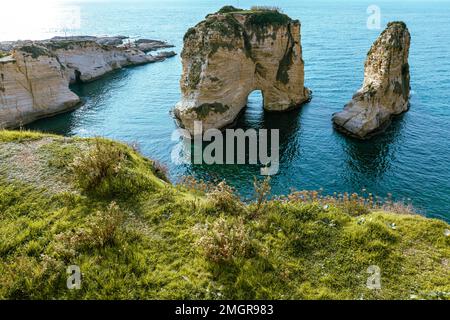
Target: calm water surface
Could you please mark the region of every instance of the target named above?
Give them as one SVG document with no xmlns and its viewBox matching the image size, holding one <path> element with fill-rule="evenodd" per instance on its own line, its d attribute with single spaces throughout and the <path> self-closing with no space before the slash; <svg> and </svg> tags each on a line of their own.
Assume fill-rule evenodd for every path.
<svg viewBox="0 0 450 320">
<path fill-rule="evenodd" d="M 280 173 L 272 179 L 275 194 L 287 194 L 291 189 L 324 189 L 324 193 L 343 192 L 358 192 L 363 189 L 383 197 L 391 192 L 396 199 L 411 199 L 412 203 L 429 216 L 450 220 L 450 61 L 450 3 L 443 1 L 376 1 L 381 9 L 383 26 L 390 20 L 404 20 L 412 33 L 412 44 L 410 55 L 412 95 L 410 111 L 396 120 L 386 133 L 368 142 L 360 142 L 344 137 L 333 130 L 330 119 L 333 112 L 339 111 L 361 85 L 363 78 L 363 66 L 367 51 L 380 32 L 366 29 L 367 8 L 373 1 L 285 1 L 276 1 L 285 13 L 302 21 L 302 41 L 305 63 L 306 85 L 314 91 L 313 100 L 299 110 L 281 114 L 267 114 L 262 111 L 262 97 L 257 91 L 250 96 L 248 108 L 239 120 L 238 126 L 244 128 L 279 128 L 281 137 L 281 159 Z M 101 80 L 73 88 L 86 102 L 81 108 L 73 112 L 34 123 L 29 128 L 69 135 L 94 136 L 99 135 L 129 142 L 138 142 L 144 155 L 160 160 L 169 166 L 172 179 L 188 174 L 207 179 L 223 178 L 236 187 L 245 198 L 252 194 L 252 177 L 258 174 L 259 167 L 246 165 L 234 166 L 176 166 L 170 162 L 171 148 L 176 144 L 169 138 L 176 127 L 169 111 L 180 98 L 179 82 L 181 70 L 180 56 L 163 62 L 114 72 Z M 105 35 L 125 35 L 163 39 L 175 44 L 177 52 L 181 52 L 183 34 L 188 28 L 225 4 L 237 5 L 238 1 L 179 1 L 103 2 L 79 2 L 82 17 L 80 34 Z M 255 4 L 271 4 L 275 2 L 239 1 L 241 7 L 248 7 Z"/>
</svg>

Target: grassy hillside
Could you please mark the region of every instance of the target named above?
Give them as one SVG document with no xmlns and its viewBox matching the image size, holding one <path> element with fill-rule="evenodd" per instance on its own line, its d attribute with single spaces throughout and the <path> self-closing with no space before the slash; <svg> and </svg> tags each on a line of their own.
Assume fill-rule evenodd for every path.
<svg viewBox="0 0 450 320">
<path fill-rule="evenodd" d="M 385 212 L 381 207 L 355 196 L 322 197 L 315 192 L 301 192 L 271 201 L 266 200 L 270 187 L 265 183 L 256 183 L 255 203 L 242 204 L 228 186 L 222 183 L 213 187 L 190 180 L 177 187 L 165 181 L 163 171 L 156 163 L 142 157 L 131 147 L 104 139 L 67 138 L 28 132 L 0 131 L 0 298 L 7 299 L 283 299 L 382 299 L 450 298 L 450 237 L 445 233 L 450 226 L 443 221 L 427 219 L 420 216 Z M 66 269 L 70 265 L 78 265 L 82 272 L 81 290 L 68 290 Z M 369 265 L 378 265 L 381 270 L 381 289 L 371 290 L 366 287 Z"/>
</svg>

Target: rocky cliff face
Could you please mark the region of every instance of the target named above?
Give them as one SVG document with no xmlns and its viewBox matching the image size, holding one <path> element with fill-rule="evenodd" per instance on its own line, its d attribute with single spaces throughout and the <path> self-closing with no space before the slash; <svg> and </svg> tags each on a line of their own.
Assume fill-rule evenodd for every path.
<svg viewBox="0 0 450 320">
<path fill-rule="evenodd" d="M 208 15 L 205 20 L 188 30 L 184 38 L 184 48 L 182 53 L 183 71 L 181 82 L 182 100 L 175 106 L 174 113 L 181 125 L 192 132 L 194 120 L 202 120 L 204 130 L 211 128 L 221 128 L 233 122 L 247 102 L 248 95 L 255 90 L 261 90 L 264 98 L 264 108 L 269 111 L 283 111 L 300 105 L 309 99 L 311 93 L 304 86 L 304 66 L 300 41 L 300 22 L 276 11 L 266 10 L 241 10 L 231 7 L 225 7 L 217 13 Z"/>
<path fill-rule="evenodd" d="M 160 61 L 176 54 L 172 52 L 164 53 L 155 56 L 147 55 L 137 48 L 138 44 L 130 45 L 122 45 L 123 37 L 96 38 L 92 37 L 73 37 L 71 38 L 56 38 L 49 40 L 33 42 L 27 41 L 8 43 L 8 49 L 13 51 L 11 55 L 0 59 L 0 128 L 16 127 L 33 121 L 40 118 L 69 110 L 77 105 L 81 99 L 69 90 L 69 83 L 92 81 L 113 70 L 127 66 Z M 163 42 L 156 44 L 161 47 Z"/>
<path fill-rule="evenodd" d="M 19 50 L 14 51 L 13 55 L 6 58 L 0 59 L 0 128 L 11 127 L 16 127 L 33 121 L 44 116 L 48 116 L 71 109 L 77 105 L 79 101 L 79 97 L 69 90 L 69 82 L 66 71 L 61 65 L 56 57 L 43 47 L 26 46 Z"/>
<path fill-rule="evenodd" d="M 333 121 L 337 129 L 351 136 L 362 139 L 369 138 L 375 134 L 380 132 L 389 125 L 392 117 L 408 110 L 409 106 L 410 80 L 408 57 L 410 45 L 410 34 L 404 22 L 391 22 L 388 26 L 374 43 L 369 52 L 365 63 L 364 80 L 362 88 L 355 93 L 351 101 L 345 106 L 344 110 L 333 115 Z"/>
<path fill-rule="evenodd" d="M 60 62 L 69 69 L 69 76 L 71 82 L 79 81 L 86 82 L 97 79 L 107 73 L 126 66 L 143 64 L 163 60 L 155 56 L 147 55 L 138 49 L 112 46 L 101 45 L 94 41 L 58 41 L 46 45 L 51 49 L 53 54 L 57 56 Z"/>
</svg>

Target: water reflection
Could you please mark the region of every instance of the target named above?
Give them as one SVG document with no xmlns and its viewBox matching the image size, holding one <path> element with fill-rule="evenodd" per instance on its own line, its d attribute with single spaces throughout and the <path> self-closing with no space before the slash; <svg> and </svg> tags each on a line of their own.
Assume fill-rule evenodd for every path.
<svg viewBox="0 0 450 320">
<path fill-rule="evenodd" d="M 129 76 L 129 69 L 123 69 L 114 71 L 95 81 L 87 83 L 71 85 L 70 89 L 82 98 L 81 105 L 76 109 L 72 111 L 57 115 L 53 117 L 42 119 L 27 125 L 25 129 L 44 131 L 69 136 L 77 134 L 83 135 L 83 127 L 89 127 L 89 123 L 90 119 L 89 114 L 95 114 L 99 113 L 104 109 L 109 107 L 108 103 L 108 99 L 112 97 L 117 90 L 121 88 L 126 80 Z"/>
<path fill-rule="evenodd" d="M 300 133 L 300 124 L 301 108 L 285 112 L 268 112 L 263 110 L 263 99 L 260 91 L 254 91 L 249 97 L 248 104 L 236 121 L 234 128 L 246 130 L 251 129 L 259 130 L 260 129 L 279 129 L 280 165 L 285 166 L 289 166 L 291 161 L 298 157 L 300 150 L 298 142 Z M 188 172 L 196 177 L 204 179 L 209 179 L 213 178 L 218 180 L 222 179 L 231 180 L 242 180 L 242 169 L 248 174 L 244 178 L 248 181 L 248 177 L 256 176 L 260 175 L 261 164 L 255 165 L 248 164 L 242 165 L 209 165 L 204 164 L 200 165 L 193 165 Z M 246 149 L 246 158 L 248 161 L 249 151 L 249 146 L 247 142 Z M 268 141 L 269 147 L 271 142 L 269 133 Z M 204 143 L 203 148 L 204 149 L 209 143 Z M 227 152 L 224 148 L 224 154 Z M 224 135 L 224 143 L 226 139 Z"/>
<path fill-rule="evenodd" d="M 344 163 L 347 167 L 344 171 L 346 175 L 345 179 L 353 185 L 358 185 L 365 180 L 371 180 L 372 184 L 378 181 L 389 171 L 392 162 L 396 160 L 396 154 L 397 146 L 400 145 L 403 137 L 402 130 L 404 123 L 403 119 L 406 115 L 404 115 L 394 118 L 391 124 L 384 133 L 377 136 L 371 139 L 370 144 L 365 141 L 361 141 L 351 138 L 341 136 L 341 144 L 345 153 L 346 158 Z"/>
</svg>

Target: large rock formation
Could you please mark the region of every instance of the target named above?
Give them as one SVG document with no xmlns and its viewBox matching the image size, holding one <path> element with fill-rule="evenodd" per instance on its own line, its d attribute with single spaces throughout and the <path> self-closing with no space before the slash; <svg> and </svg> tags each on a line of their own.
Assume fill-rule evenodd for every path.
<svg viewBox="0 0 450 320">
<path fill-rule="evenodd" d="M 304 85 L 304 66 L 300 41 L 300 22 L 274 10 L 264 9 L 242 10 L 231 7 L 224 7 L 219 12 L 207 16 L 205 20 L 188 30 L 184 38 L 184 48 L 182 53 L 183 73 L 181 81 L 182 99 L 175 107 L 174 114 L 182 126 L 192 132 L 194 120 L 202 120 L 204 130 L 211 128 L 221 128 L 234 122 L 241 110 L 246 106 L 248 95 L 255 90 L 262 90 L 265 109 L 269 111 L 283 111 L 297 106 L 309 100 L 310 92 Z"/>
<path fill-rule="evenodd" d="M 147 55 L 142 51 L 134 47 L 122 47 L 102 45 L 95 41 L 85 40 L 62 40 L 60 41 L 52 41 L 44 45 L 51 50 L 52 53 L 57 56 L 61 64 L 68 68 L 71 82 L 79 81 L 86 82 L 97 79 L 107 73 L 117 69 L 132 65 L 136 65 L 163 60 L 166 58 L 158 55 L 157 56 Z"/>
<path fill-rule="evenodd" d="M 345 106 L 344 110 L 333 115 L 333 121 L 337 129 L 351 136 L 361 139 L 366 139 L 380 132 L 389 125 L 392 117 L 408 110 L 409 106 L 410 80 L 408 57 L 410 45 L 410 34 L 404 22 L 391 22 L 388 26 L 374 43 L 368 53 L 365 66 L 363 87 L 355 93 L 351 101 Z"/>
<path fill-rule="evenodd" d="M 65 111 L 69 110 L 77 105 L 79 101 L 79 97 L 69 90 L 69 79 L 65 71 L 56 57 L 43 47 L 29 46 L 25 46 L 20 50 L 15 50 L 12 56 L 0 59 L 0 129 L 3 128 L 15 127 L 23 125 L 45 116 L 50 116 Z"/>
<path fill-rule="evenodd" d="M 154 56 L 146 54 L 137 48 L 138 44 L 132 45 L 122 45 L 123 37 L 98 38 L 94 37 L 73 37 L 71 38 L 57 38 L 41 41 L 25 41 L 4 43 L 3 49 L 12 50 L 11 54 L 0 59 L 0 129 L 20 126 L 41 118 L 67 111 L 75 107 L 81 100 L 69 88 L 69 83 L 92 81 L 113 70 L 127 66 L 136 65 L 163 60 L 176 54 L 172 52 L 164 53 Z M 162 46 L 161 42 L 154 45 Z"/>
</svg>

